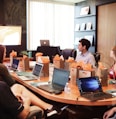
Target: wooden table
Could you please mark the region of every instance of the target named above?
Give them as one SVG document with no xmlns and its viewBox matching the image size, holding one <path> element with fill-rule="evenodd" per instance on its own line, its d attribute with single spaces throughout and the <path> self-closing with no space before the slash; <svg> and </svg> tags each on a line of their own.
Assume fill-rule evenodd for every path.
<svg viewBox="0 0 116 119">
<path fill-rule="evenodd" d="M 60 94 L 59 95 L 51 94 L 40 89 L 36 87 L 31 85 L 30 83 L 37 82 L 41 82 L 48 81 L 49 77 L 41 77 L 40 79 L 31 81 L 24 81 L 19 78 L 16 73 L 11 73 L 11 74 L 16 81 L 27 87 L 33 91 L 47 99 L 58 102 L 60 102 L 68 104 L 80 105 L 89 106 L 101 106 L 112 105 L 116 104 L 116 97 L 114 98 L 101 100 L 93 102 L 90 101 L 86 99 L 81 97 L 77 87 L 76 85 L 72 85 L 70 82 L 69 85 L 71 90 L 70 93 L 67 93 L 63 92 Z M 111 84 L 106 87 L 103 87 L 104 92 L 105 91 L 111 89 L 115 89 L 116 87 L 116 85 L 111 85 Z"/>
</svg>

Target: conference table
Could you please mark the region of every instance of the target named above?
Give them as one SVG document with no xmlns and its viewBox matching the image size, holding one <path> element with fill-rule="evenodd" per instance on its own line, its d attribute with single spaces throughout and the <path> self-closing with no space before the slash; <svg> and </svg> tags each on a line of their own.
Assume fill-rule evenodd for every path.
<svg viewBox="0 0 116 119">
<path fill-rule="evenodd" d="M 19 83 L 23 85 L 31 90 L 36 93 L 42 96 L 47 99 L 54 101 L 63 103 L 76 105 L 91 106 L 103 106 L 112 105 L 116 104 L 116 97 L 115 97 L 108 99 L 100 100 L 92 102 L 82 97 L 81 97 L 79 92 L 78 87 L 70 82 L 69 81 L 70 92 L 67 93 L 63 91 L 61 94 L 52 94 L 42 90 L 37 87 L 32 85 L 32 83 L 45 82 L 49 80 L 49 77 L 46 77 L 42 76 L 37 80 L 25 81 L 19 78 L 17 74 L 14 72 L 11 73 L 11 74 L 14 79 Z M 109 84 L 108 86 L 104 86 L 103 89 L 104 91 L 108 90 L 112 90 L 116 89 L 116 85 L 114 84 Z"/>
</svg>

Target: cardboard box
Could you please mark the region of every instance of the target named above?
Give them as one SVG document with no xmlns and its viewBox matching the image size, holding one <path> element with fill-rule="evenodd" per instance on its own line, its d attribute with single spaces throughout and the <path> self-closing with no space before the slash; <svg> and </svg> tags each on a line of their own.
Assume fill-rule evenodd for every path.
<svg viewBox="0 0 116 119">
<path fill-rule="evenodd" d="M 78 78 L 82 78 L 87 77 L 95 76 L 95 71 L 91 71 L 79 70 L 78 77 Z"/>
<path fill-rule="evenodd" d="M 106 68 L 102 69 L 100 69 L 99 72 L 99 77 L 101 81 L 101 85 L 104 86 L 108 86 L 108 69 Z"/>
<path fill-rule="evenodd" d="M 30 69 L 29 66 L 29 58 L 28 57 L 24 59 L 22 59 L 22 61 L 23 71 L 26 71 Z"/>
<path fill-rule="evenodd" d="M 49 63 L 42 63 L 44 64 L 42 72 L 44 77 L 45 75 L 46 77 L 49 76 Z"/>
<path fill-rule="evenodd" d="M 71 69 L 72 62 L 73 63 L 76 61 L 69 62 L 65 61 L 64 64 L 64 69 L 69 70 Z"/>
<path fill-rule="evenodd" d="M 77 68 L 70 68 L 70 82 L 71 84 L 76 85 L 76 80 L 78 76 L 79 71 L 78 70 Z"/>
<path fill-rule="evenodd" d="M 62 59 L 58 60 L 53 60 L 54 67 L 59 68 L 65 69 L 64 68 L 64 60 L 60 60 Z"/>
<path fill-rule="evenodd" d="M 70 71 L 71 80 L 70 78 L 72 84 L 76 84 L 76 80 L 77 78 L 81 78 L 88 77 L 95 76 L 95 71 L 94 70 L 92 71 L 87 71 L 76 68 L 71 68 Z"/>
</svg>

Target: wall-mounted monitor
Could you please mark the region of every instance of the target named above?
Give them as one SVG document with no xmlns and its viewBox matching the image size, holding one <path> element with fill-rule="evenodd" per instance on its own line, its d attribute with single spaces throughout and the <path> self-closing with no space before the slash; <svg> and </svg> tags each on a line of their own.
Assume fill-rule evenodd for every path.
<svg viewBox="0 0 116 119">
<path fill-rule="evenodd" d="M 0 44 L 8 46 L 11 45 L 21 45 L 21 41 L 22 27 L 20 26 L 0 26 Z"/>
</svg>

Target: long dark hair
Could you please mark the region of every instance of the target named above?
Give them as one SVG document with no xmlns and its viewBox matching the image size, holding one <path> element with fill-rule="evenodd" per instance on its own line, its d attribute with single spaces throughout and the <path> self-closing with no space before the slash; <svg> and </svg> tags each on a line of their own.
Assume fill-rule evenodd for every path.
<svg viewBox="0 0 116 119">
<path fill-rule="evenodd" d="M 3 45 L 0 45 L 0 63 L 3 63 L 4 56 L 5 48 Z"/>
</svg>

